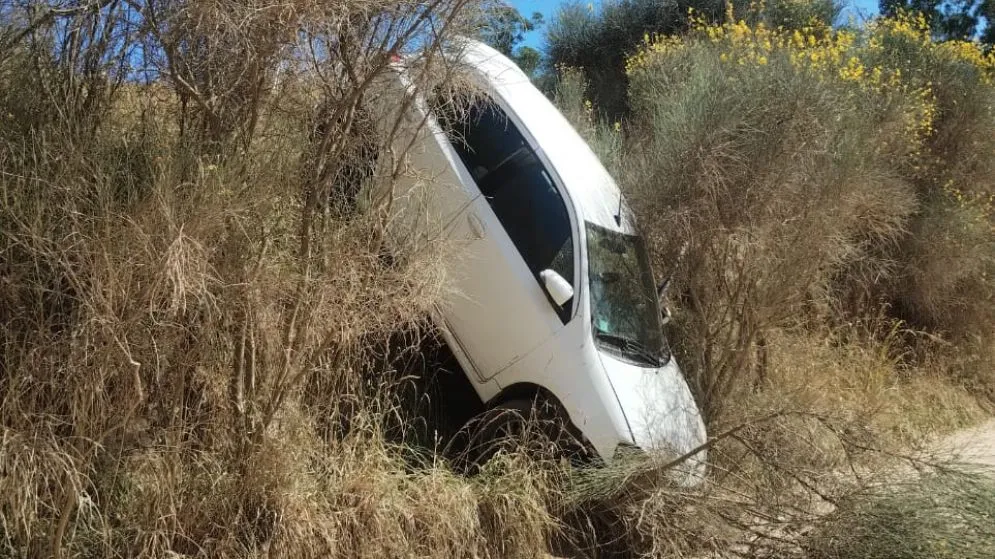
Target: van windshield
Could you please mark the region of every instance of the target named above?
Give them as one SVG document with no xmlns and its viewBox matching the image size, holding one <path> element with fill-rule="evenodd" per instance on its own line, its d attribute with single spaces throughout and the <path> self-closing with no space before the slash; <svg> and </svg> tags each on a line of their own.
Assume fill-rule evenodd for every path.
<svg viewBox="0 0 995 559">
<path fill-rule="evenodd" d="M 600 347 L 629 360 L 660 367 L 670 359 L 669 350 L 662 332 L 661 314 L 648 256 L 643 239 L 635 235 L 628 235 L 586 222 L 592 315 L 595 339 Z"/>
</svg>

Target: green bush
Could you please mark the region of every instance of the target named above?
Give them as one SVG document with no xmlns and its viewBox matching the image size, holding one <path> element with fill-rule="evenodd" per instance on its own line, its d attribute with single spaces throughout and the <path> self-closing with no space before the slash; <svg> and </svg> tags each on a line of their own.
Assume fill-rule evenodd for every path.
<svg viewBox="0 0 995 559">
<path fill-rule="evenodd" d="M 694 0 L 671 3 L 648 0 L 611 0 L 601 4 L 595 11 L 590 4 L 575 2 L 563 5 L 548 26 L 546 34 L 546 61 L 554 68 L 569 67 L 582 69 L 588 86 L 588 95 L 600 113 L 615 120 L 627 111 L 627 81 L 624 69 L 626 57 L 634 53 L 647 34 L 668 34 L 679 33 L 687 28 L 689 7 L 711 19 L 721 18 L 726 4 L 720 0 Z"/>
<path fill-rule="evenodd" d="M 842 5 L 834 0 L 775 0 L 765 4 L 740 0 L 683 0 L 673 3 L 644 0 L 608 0 L 595 9 L 591 5 L 578 2 L 567 3 L 560 8 L 547 29 L 546 61 L 554 70 L 564 67 L 580 69 L 587 84 L 587 95 L 600 115 L 616 121 L 628 112 L 628 82 L 625 67 L 627 57 L 632 56 L 649 36 L 682 34 L 688 29 L 693 19 L 703 19 L 710 22 L 740 18 L 753 22 L 765 21 L 768 25 L 795 29 L 815 24 L 830 25 L 837 19 Z"/>
<path fill-rule="evenodd" d="M 854 321 L 888 332 L 895 328 L 927 331 L 977 355 L 992 336 L 995 241 L 993 201 L 995 58 L 971 43 L 935 43 L 920 18 L 904 16 L 872 22 L 865 30 L 836 30 L 818 25 L 799 30 L 740 22 L 717 25 L 698 17 L 689 36 L 656 38 L 627 60 L 632 112 L 614 168 L 641 214 L 657 258 L 657 268 L 666 274 L 683 244 L 690 246 L 676 283 L 680 351 L 699 399 L 713 420 L 736 391 L 753 389 L 765 382 L 766 336 L 772 329 L 837 327 Z M 911 335 L 909 342 L 922 361 L 947 353 L 934 338 Z M 964 370 L 950 360 L 951 374 L 964 379 Z M 977 379 L 991 378 L 977 364 Z"/>
<path fill-rule="evenodd" d="M 984 326 L 995 323 L 995 236 L 993 232 L 995 196 L 995 53 L 985 54 L 976 44 L 960 41 L 934 42 L 922 17 L 903 16 L 893 20 L 882 20 L 874 25 L 873 38 L 864 50 L 869 63 L 900 69 L 905 82 L 933 105 L 929 129 L 924 131 L 920 156 L 906 176 L 915 185 L 921 208 L 909 223 L 909 233 L 892 256 L 901 266 L 884 296 L 893 301 L 896 315 L 915 326 L 937 332 L 959 343 L 978 335 L 991 336 Z"/>
<path fill-rule="evenodd" d="M 824 317 L 836 303 L 831 284 L 854 261 L 874 269 L 867 273 L 884 274 L 888 266 L 871 258 L 876 247 L 897 242 L 917 205 L 914 186 L 901 173 L 901 163 L 914 157 L 918 144 L 905 123 L 923 110 L 897 86 L 838 78 L 837 69 L 810 63 L 808 47 L 792 45 L 793 34 L 740 23 L 706 27 L 687 41 L 664 39 L 629 60 L 633 114 L 628 137 L 634 144 L 622 178 L 641 214 L 662 271 L 668 269 L 683 242 L 690 246 L 676 284 L 682 357 L 698 396 L 713 419 L 736 387 L 748 386 L 751 372 L 762 376 L 764 333 L 772 328 L 798 326 L 814 315 Z M 809 32 L 817 57 L 838 57 L 852 37 L 825 37 Z M 801 44 L 810 40 L 799 33 Z"/>
</svg>

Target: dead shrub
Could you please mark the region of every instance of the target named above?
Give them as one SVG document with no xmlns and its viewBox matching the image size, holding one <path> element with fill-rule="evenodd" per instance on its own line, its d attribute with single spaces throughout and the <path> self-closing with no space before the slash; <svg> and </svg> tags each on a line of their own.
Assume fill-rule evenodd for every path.
<svg viewBox="0 0 995 559">
<path fill-rule="evenodd" d="M 386 197 L 342 209 L 336 196 L 355 198 L 405 174 L 403 146 L 394 145 L 407 122 L 371 130 L 365 114 L 394 55 L 410 55 L 412 78 L 427 91 L 459 72 L 441 53 L 442 44 L 467 22 L 467 3 L 244 3 L 193 1 L 157 3 L 93 2 L 54 11 L 43 1 L 15 8 L 1 40 L 17 49 L 0 60 L 1 173 L 0 180 L 0 430 L 0 554 L 14 556 L 399 556 L 535 557 L 552 527 L 547 482 L 524 462 L 513 461 L 480 482 L 456 477 L 440 458 L 419 463 L 386 432 L 399 401 L 397 377 L 369 380 L 379 359 L 370 352 L 400 329 L 417 327 L 447 287 L 439 260 L 450 249 L 430 234 L 418 245 L 387 245 Z"/>
</svg>

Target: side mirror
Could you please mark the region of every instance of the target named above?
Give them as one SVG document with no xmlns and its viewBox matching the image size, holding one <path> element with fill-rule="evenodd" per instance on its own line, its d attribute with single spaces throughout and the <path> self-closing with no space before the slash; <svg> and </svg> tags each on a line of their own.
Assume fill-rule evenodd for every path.
<svg viewBox="0 0 995 559">
<path fill-rule="evenodd" d="M 540 272 L 539 276 L 547 293 L 556 305 L 561 307 L 574 296 L 574 291 L 571 285 L 558 273 L 550 269 L 547 269 Z"/>
</svg>

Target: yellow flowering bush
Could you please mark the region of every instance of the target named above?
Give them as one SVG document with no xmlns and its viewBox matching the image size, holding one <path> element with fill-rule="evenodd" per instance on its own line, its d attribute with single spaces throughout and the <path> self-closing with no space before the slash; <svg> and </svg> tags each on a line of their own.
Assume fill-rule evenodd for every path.
<svg viewBox="0 0 995 559">
<path fill-rule="evenodd" d="M 995 320 L 995 55 L 970 42 L 935 42 L 922 15 L 910 14 L 877 19 L 861 27 L 835 28 L 815 21 L 792 28 L 773 26 L 749 14 L 738 20 L 728 15 L 723 23 L 692 17 L 691 31 L 680 36 L 646 36 L 626 65 L 632 114 L 627 132 L 647 148 L 640 165 L 622 164 L 627 173 L 643 173 L 630 180 L 646 215 L 663 216 L 649 222 L 667 255 L 676 250 L 668 244 L 676 222 L 699 244 L 698 273 L 721 275 L 749 260 L 748 274 L 756 290 L 742 302 L 697 277 L 685 279 L 701 296 L 737 308 L 749 305 L 786 312 L 801 301 L 826 300 L 822 307 L 857 316 L 878 313 L 884 304 L 890 317 L 952 339 L 974 339 Z M 712 328 L 702 322 L 685 343 Z M 804 311 L 797 306 L 783 320 L 792 320 Z M 761 318 L 776 323 L 780 315 L 772 311 Z M 762 286 L 778 286 L 769 293 Z"/>
<path fill-rule="evenodd" d="M 627 74 L 637 80 L 640 73 L 655 71 L 653 66 L 672 56 L 681 56 L 685 50 L 699 44 L 708 45 L 716 51 L 721 62 L 732 65 L 751 67 L 767 66 L 775 60 L 786 60 L 793 70 L 819 81 L 832 80 L 851 83 L 867 91 L 886 95 L 896 93 L 905 95 L 914 101 L 905 107 L 906 130 L 912 143 L 919 144 L 933 132 L 933 122 L 936 112 L 935 100 L 929 83 L 920 84 L 904 79 L 900 68 L 872 62 L 867 53 L 882 48 L 882 42 L 895 36 L 934 47 L 949 56 L 974 64 L 990 78 L 995 64 L 995 55 L 985 55 L 976 44 L 964 42 L 933 44 L 922 16 L 902 15 L 898 18 L 879 20 L 868 27 L 864 36 L 847 29 L 835 30 L 817 22 L 800 29 L 770 28 L 762 22 L 751 25 L 742 20 L 710 24 L 702 18 L 692 18 L 692 33 L 685 37 L 644 38 L 644 46 L 627 61 Z M 914 149 L 913 154 L 919 156 L 919 149 Z"/>
<path fill-rule="evenodd" d="M 936 52 L 953 60 L 959 61 L 976 67 L 980 72 L 981 80 L 988 85 L 995 85 L 995 50 L 991 50 L 985 53 L 978 43 L 960 40 L 933 43 Z"/>
<path fill-rule="evenodd" d="M 752 25 L 743 20 L 734 20 L 729 9 L 726 22 L 716 24 L 691 14 L 692 31 L 685 36 L 644 37 L 642 48 L 627 60 L 626 71 L 631 80 L 637 83 L 647 74 L 657 73 L 660 64 L 667 64 L 686 56 L 688 50 L 705 46 L 715 53 L 722 64 L 758 70 L 777 61 L 786 61 L 789 68 L 819 82 L 834 81 L 843 85 L 852 84 L 879 103 L 896 96 L 904 100 L 901 119 L 904 124 L 905 139 L 909 142 L 910 170 L 922 176 L 934 163 L 923 147 L 935 133 L 938 104 L 934 83 L 903 69 L 888 52 L 911 47 L 941 63 L 960 64 L 975 73 L 979 82 L 989 86 L 995 84 L 995 50 L 986 52 L 979 43 L 967 41 L 934 41 L 925 17 L 920 13 L 903 12 L 894 18 L 877 18 L 860 30 L 834 29 L 815 21 L 799 29 L 772 28 L 761 22 Z M 954 197 L 960 204 L 974 204 L 981 214 L 991 218 L 990 193 L 980 193 L 968 198 Z M 731 86 L 738 79 L 735 71 L 726 74 Z"/>
<path fill-rule="evenodd" d="M 866 30 L 867 36 L 866 49 L 873 54 L 890 46 L 894 48 L 896 42 L 905 42 L 937 57 L 952 62 L 964 63 L 974 68 L 982 82 L 987 85 L 995 84 L 995 51 L 986 51 L 978 42 L 961 40 L 935 41 L 932 37 L 929 25 L 922 14 L 904 12 L 893 18 L 879 18 L 869 23 Z"/>
</svg>

